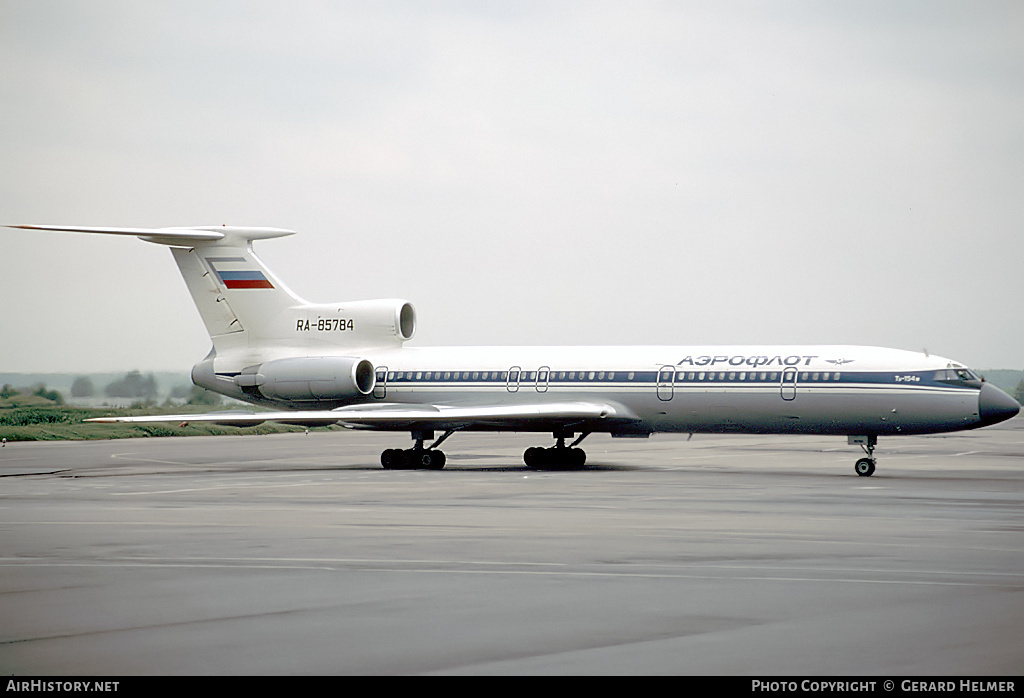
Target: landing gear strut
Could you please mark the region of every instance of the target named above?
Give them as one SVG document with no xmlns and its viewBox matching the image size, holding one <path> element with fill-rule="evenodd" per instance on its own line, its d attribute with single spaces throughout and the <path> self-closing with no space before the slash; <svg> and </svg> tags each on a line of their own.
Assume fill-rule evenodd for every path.
<svg viewBox="0 0 1024 698">
<path fill-rule="evenodd" d="M 557 445 L 548 448 L 532 447 L 527 449 L 524 454 L 524 461 L 529 468 L 536 469 L 565 470 L 582 468 L 586 461 L 586 452 L 576 447 L 590 432 L 584 432 L 573 442 L 567 447 L 565 443 L 566 438 L 573 436 L 572 432 L 564 433 L 555 431 L 554 436 L 557 440 Z"/>
<path fill-rule="evenodd" d="M 873 453 L 877 443 L 877 436 L 872 435 L 866 436 L 850 436 L 847 441 L 851 444 L 856 444 L 861 446 L 867 456 L 858 460 L 855 465 L 855 471 L 860 476 L 869 477 L 875 472 L 876 462 Z"/>
<path fill-rule="evenodd" d="M 433 432 L 413 432 L 412 436 L 416 443 L 412 449 L 387 449 L 381 453 L 381 464 L 385 470 L 442 470 L 447 459 L 443 451 L 437 450 L 437 446 L 451 435 L 455 430 L 449 430 L 432 444 L 428 448 L 423 445 L 424 440 L 433 438 Z"/>
</svg>

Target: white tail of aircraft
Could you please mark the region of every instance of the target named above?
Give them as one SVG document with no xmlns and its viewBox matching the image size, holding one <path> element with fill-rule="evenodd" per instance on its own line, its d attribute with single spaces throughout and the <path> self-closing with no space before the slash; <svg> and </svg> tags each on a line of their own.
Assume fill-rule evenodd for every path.
<svg viewBox="0 0 1024 698">
<path fill-rule="evenodd" d="M 294 231 L 263 227 L 206 226 L 156 229 L 25 225 L 16 228 L 136 236 L 140 239 L 169 247 L 214 345 L 208 358 L 195 367 L 192 378 L 199 385 L 224 393 L 223 376 L 236 376 L 266 362 L 293 358 L 287 372 L 292 373 L 295 366 L 310 365 L 310 360 L 331 356 L 337 369 L 339 359 L 368 348 L 399 347 L 414 335 L 416 323 L 414 307 L 404 300 L 388 299 L 320 304 L 307 302 L 290 290 L 254 253 L 251 242 L 293 235 Z M 372 366 L 362 365 L 360 383 L 370 389 L 356 391 L 365 395 L 372 387 Z M 282 398 L 291 392 L 278 391 Z"/>
<path fill-rule="evenodd" d="M 247 228 L 222 226 L 175 230 L 174 237 L 149 236 L 142 239 L 171 245 L 171 251 L 209 333 L 217 356 L 237 354 L 251 358 L 241 360 L 256 362 L 318 350 L 333 354 L 338 350 L 400 345 L 413 336 L 415 329 L 415 314 L 411 305 L 403 300 L 352 301 L 332 304 L 312 304 L 297 296 L 262 262 L 252 249 L 252 241 L 292 235 L 292 231 L 270 228 Z M 197 232 L 203 234 L 212 233 L 222 236 L 214 240 L 190 237 Z"/>
<path fill-rule="evenodd" d="M 133 236 L 169 247 L 211 339 L 213 348 L 206 358 L 193 367 L 192 378 L 197 385 L 234 398 L 263 403 L 300 401 L 304 403 L 362 397 L 371 393 L 375 383 L 374 365 L 358 356 L 368 349 L 397 348 L 414 335 L 416 322 L 413 306 L 404 300 L 386 299 L 320 304 L 307 302 L 290 290 L 253 251 L 252 242 L 291 235 L 294 231 L 263 227 L 200 226 L 151 229 L 32 225 L 23 225 L 16 228 Z"/>
<path fill-rule="evenodd" d="M 169 246 L 179 269 L 212 340 L 215 352 L 220 356 L 246 347 L 255 361 L 266 360 L 268 354 L 290 356 L 319 348 L 333 355 L 338 349 L 391 346 L 399 346 L 414 335 L 416 322 L 413 306 L 404 300 L 388 299 L 321 304 L 307 302 L 296 295 L 262 262 L 252 249 L 252 242 L 292 235 L 295 231 L 263 227 L 200 226 L 152 229 L 83 227 L 42 225 L 18 225 L 13 228 L 134 236 L 146 241 Z"/>
</svg>

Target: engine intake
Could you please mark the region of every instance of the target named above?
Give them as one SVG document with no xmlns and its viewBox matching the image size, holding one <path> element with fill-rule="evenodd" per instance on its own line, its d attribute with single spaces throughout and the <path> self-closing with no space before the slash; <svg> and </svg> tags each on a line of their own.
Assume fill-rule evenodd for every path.
<svg viewBox="0 0 1024 698">
<path fill-rule="evenodd" d="M 372 343 L 382 343 L 397 340 L 400 344 L 412 338 L 416 329 L 416 314 L 412 305 L 406 301 L 394 299 L 379 299 L 366 301 L 357 301 L 341 304 L 337 312 L 347 317 L 353 318 L 358 339 Z"/>
</svg>

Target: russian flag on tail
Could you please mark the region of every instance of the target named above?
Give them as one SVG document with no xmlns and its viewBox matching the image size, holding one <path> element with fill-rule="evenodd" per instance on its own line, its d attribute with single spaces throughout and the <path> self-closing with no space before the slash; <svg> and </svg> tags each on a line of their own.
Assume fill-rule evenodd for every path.
<svg viewBox="0 0 1024 698">
<path fill-rule="evenodd" d="M 217 271 L 218 275 L 225 286 L 230 289 L 273 288 L 271 283 L 260 271 Z"/>
<path fill-rule="evenodd" d="M 229 289 L 270 289 L 275 288 L 260 270 L 241 270 L 233 271 L 218 269 L 215 261 L 220 264 L 228 262 L 246 262 L 245 258 L 208 258 L 210 265 L 223 285 Z"/>
</svg>

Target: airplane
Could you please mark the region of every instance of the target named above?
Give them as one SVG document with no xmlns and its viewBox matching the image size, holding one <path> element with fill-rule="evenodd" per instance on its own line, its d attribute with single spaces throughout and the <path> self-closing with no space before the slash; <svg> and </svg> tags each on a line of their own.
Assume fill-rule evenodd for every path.
<svg viewBox="0 0 1024 698">
<path fill-rule="evenodd" d="M 925 353 L 866 346 L 832 346 L 406 347 L 416 331 L 416 312 L 411 304 L 401 298 L 314 304 L 297 297 L 255 254 L 252 243 L 295 234 L 278 228 L 211 226 L 159 228 L 118 228 L 40 225 L 11 225 L 23 229 L 131 236 L 169 247 L 213 343 L 209 354 L 191 369 L 195 385 L 268 410 L 256 412 L 93 418 L 93 422 L 209 422 L 242 426 L 270 421 L 305 426 L 337 424 L 354 429 L 410 432 L 413 448 L 383 450 L 380 464 L 386 469 L 442 469 L 447 457 L 438 447 L 454 433 L 481 431 L 551 432 L 555 445 L 526 449 L 524 463 L 535 470 L 583 468 L 587 456 L 578 444 L 595 432 L 618 438 L 645 438 L 655 433 L 722 433 L 843 435 L 866 454 L 854 464 L 858 476 L 871 476 L 876 470 L 875 450 L 879 436 L 932 434 L 985 427 L 1015 417 L 1021 406 L 1010 396 L 961 363 Z"/>
</svg>

